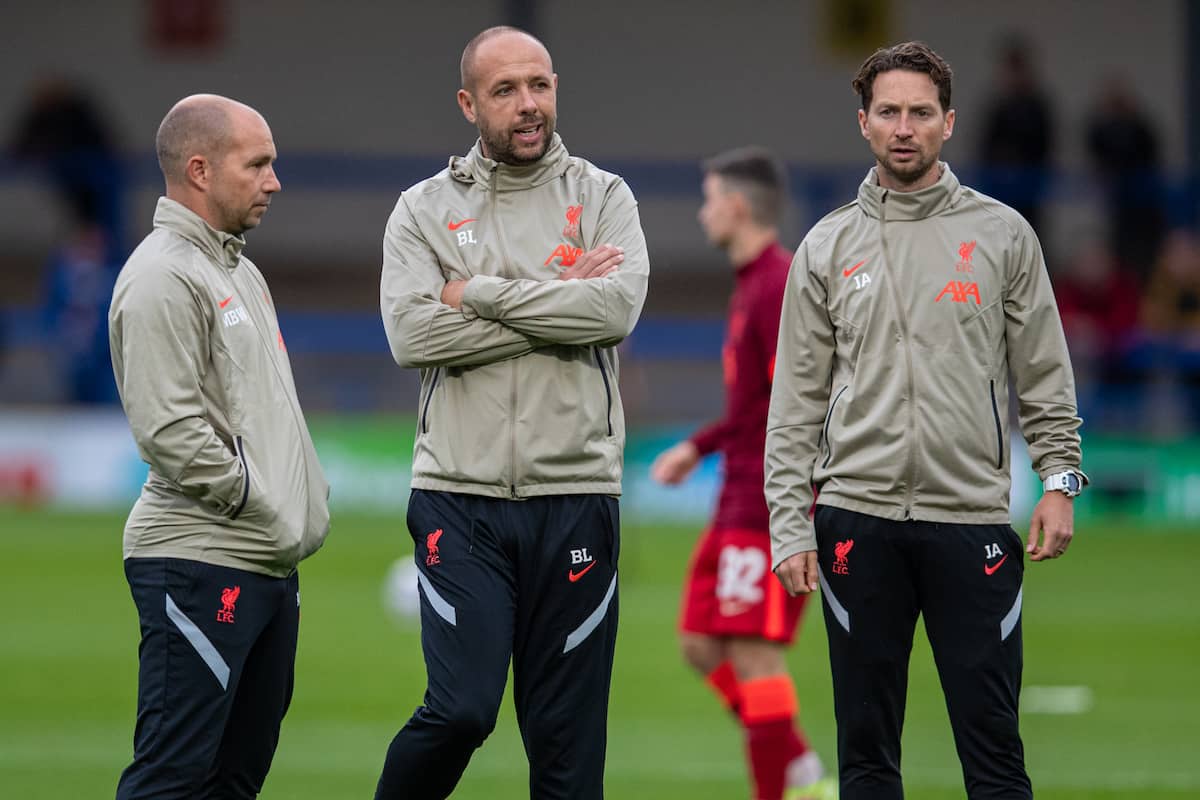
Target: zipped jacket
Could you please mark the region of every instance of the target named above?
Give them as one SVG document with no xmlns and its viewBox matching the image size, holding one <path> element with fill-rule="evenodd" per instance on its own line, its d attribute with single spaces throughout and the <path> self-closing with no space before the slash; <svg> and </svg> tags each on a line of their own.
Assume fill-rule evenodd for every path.
<svg viewBox="0 0 1200 800">
<path fill-rule="evenodd" d="M 319 549 L 329 528 L 328 487 L 299 404 L 287 353 L 266 282 L 257 267 L 242 255 L 244 238 L 216 231 L 190 209 L 168 198 L 159 198 L 153 230 L 133 252 L 118 277 L 109 314 L 109 332 L 115 378 L 136 444 L 151 471 L 124 529 L 124 557 L 177 557 L 280 577 L 290 574 L 299 561 Z"/>
<path fill-rule="evenodd" d="M 579 493 L 620 494 L 625 430 L 618 380 L 617 344 L 632 331 L 644 302 L 649 270 L 647 251 L 634 196 L 622 179 L 568 153 L 556 134 L 546 154 L 534 164 L 513 167 L 484 157 L 478 142 L 465 158 L 453 157 L 445 170 L 403 192 L 386 226 L 381 287 L 381 312 L 395 362 L 421 370 L 418 425 L 413 458 L 413 488 L 510 498 Z M 595 279 L 557 280 L 559 273 L 585 252 L 604 243 L 624 247 L 624 261 L 612 275 Z M 441 303 L 445 283 L 467 279 L 461 311 Z"/>
<path fill-rule="evenodd" d="M 793 260 L 785 296 L 767 434 L 766 491 L 771 513 L 773 567 L 793 554 L 817 548 L 809 513 L 814 484 L 819 491 L 818 503 L 890 519 L 977 524 L 1008 523 L 1011 480 L 1008 431 L 1009 373 L 1016 391 L 1019 421 L 1036 471 L 1042 478 L 1065 469 L 1079 469 L 1081 458 L 1074 380 L 1063 331 L 1040 246 L 1029 224 L 1011 208 L 961 185 L 946 164 L 936 185 L 906 194 L 879 186 L 873 169 L 859 188 L 857 200 L 827 215 L 806 235 Z"/>
</svg>

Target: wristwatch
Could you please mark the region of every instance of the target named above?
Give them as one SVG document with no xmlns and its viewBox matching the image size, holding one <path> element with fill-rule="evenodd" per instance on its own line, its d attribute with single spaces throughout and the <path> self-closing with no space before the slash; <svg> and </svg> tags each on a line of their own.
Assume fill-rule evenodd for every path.
<svg viewBox="0 0 1200 800">
<path fill-rule="evenodd" d="M 1060 491 L 1070 498 L 1079 495 L 1087 481 L 1079 473 L 1072 470 L 1068 470 L 1048 476 L 1043 482 L 1044 491 Z"/>
</svg>

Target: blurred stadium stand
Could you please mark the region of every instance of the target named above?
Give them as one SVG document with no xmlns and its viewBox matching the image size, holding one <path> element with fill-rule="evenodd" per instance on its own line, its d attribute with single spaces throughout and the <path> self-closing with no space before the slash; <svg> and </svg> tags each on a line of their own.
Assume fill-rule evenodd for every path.
<svg viewBox="0 0 1200 800">
<path fill-rule="evenodd" d="M 643 320 L 623 349 L 623 379 L 632 422 L 696 421 L 720 413 L 719 355 L 730 270 L 715 251 L 695 251 L 702 238 L 693 219 L 670 219 L 698 206 L 699 169 L 693 161 L 616 162 L 604 165 L 626 177 L 640 199 L 655 270 Z M 335 247 L 319 252 L 320 266 L 297 266 L 295 253 L 276 254 L 258 241 L 268 230 L 288 239 L 287 194 L 282 195 L 261 230 L 250 233 L 248 251 L 270 277 L 304 403 L 315 411 L 388 413 L 408 411 L 416 396 L 415 375 L 397 369 L 391 362 L 377 308 L 378 259 L 366 265 L 340 261 Z M 1195 345 L 1165 337 L 1147 339 L 1131 328 L 1121 349 L 1102 355 L 1110 360 L 1099 373 L 1081 370 L 1081 402 L 1088 421 L 1110 431 L 1179 435 L 1196 424 L 1192 410 L 1200 406 L 1195 377 L 1200 370 Z M 42 264 L 8 264 L 10 294 L 2 307 L 7 346 L 0 378 L 0 404 L 55 404 L 67 400 L 63 378 L 52 369 L 57 359 L 41 298 Z M 331 203 L 370 203 L 378 192 L 391 198 L 397 186 L 410 185 L 438 168 L 427 159 L 411 157 L 347 157 L 302 153 L 285 159 L 286 192 L 322 195 Z M 791 178 L 799 231 L 853 195 L 864 169 L 859 165 L 841 168 L 791 167 Z M 1046 203 L 1053 219 L 1065 219 L 1090 205 L 1098 215 L 1096 182 L 1085 173 L 1057 173 L 1049 176 Z M 128 161 L 127 182 L 135 197 L 154 198 L 161 180 L 152 157 Z M 20 193 L 38 180 L 29 170 L 0 161 L 0 196 Z M 1185 179 L 1164 182 L 1164 195 L 1173 209 L 1193 208 L 1195 186 Z M 655 216 L 685 232 L 663 237 Z M 959 169 L 966 183 L 983 178 L 983 169 Z M 671 248 L 671 238 L 696 240 L 686 249 Z M 1050 256 L 1051 269 L 1057 278 L 1063 258 Z M 1047 242 L 1048 253 L 1068 250 L 1065 245 Z M 381 229 L 388 210 L 382 209 L 376 225 Z M 40 276 L 22 285 L 17 275 Z"/>
<path fill-rule="evenodd" d="M 842 0 L 744 3 L 616 0 L 593 4 L 554 4 L 538 0 L 462 0 L 451 18 L 437 4 L 343 2 L 334 13 L 317 0 L 184 3 L 210 14 L 195 31 L 162 26 L 174 0 L 69 5 L 18 0 L 6 6 L 6 40 L 0 64 L 0 416 L 58 412 L 89 419 L 68 401 L 73 391 L 51 302 L 52 267 L 72 235 L 73 204 L 62 202 L 62 176 L 89 182 L 92 170 L 55 170 L 15 145 L 22 122 L 44 75 L 74 80 L 109 129 L 105 137 L 114 170 L 100 199 L 118 258 L 145 235 L 162 184 L 152 152 L 155 127 L 176 98 L 199 90 L 228 94 L 262 109 L 275 133 L 283 191 L 246 249 L 271 282 L 303 402 L 311 416 L 337 419 L 412 413 L 417 397 L 416 376 L 391 362 L 377 309 L 382 226 L 400 190 L 440 169 L 474 137 L 453 102 L 461 46 L 478 28 L 519 18 L 548 42 L 560 77 L 559 128 L 569 149 L 626 178 L 637 195 L 652 258 L 651 282 L 643 320 L 622 349 L 622 389 L 631 426 L 651 433 L 632 446 L 627 459 L 650 458 L 660 439 L 721 413 L 720 351 L 731 270 L 698 229 L 700 159 L 729 147 L 757 142 L 773 149 L 791 165 L 794 211 L 782 239 L 794 247 L 814 220 L 852 198 L 870 160 L 856 126 L 849 79 L 864 56 L 882 42 L 921 37 L 946 56 L 955 69 L 956 129 L 944 155 L 964 181 L 975 186 L 1036 187 L 1044 248 L 1066 313 L 1089 449 L 1105 469 L 1113 507 L 1160 490 L 1167 474 L 1185 474 L 1171 491 L 1183 499 L 1200 493 L 1193 450 L 1175 448 L 1165 461 L 1156 454 L 1200 431 L 1199 258 L 1149 258 L 1110 269 L 1102 252 L 1122 250 L 1112 239 L 1114 186 L 1152 187 L 1164 241 L 1172 229 L 1195 237 L 1200 149 L 1200 4 L 1191 0 L 1146 0 L 1137 7 L 1138 36 L 1130 36 L 1127 0 L 966 4 L 937 0 L 871 0 L 871 25 L 846 28 L 856 16 L 832 13 Z M 1016 36 L 1027 50 L 1054 123 L 1048 170 L 983 161 L 1005 144 L 996 65 Z M 1105 93 L 1115 76 L 1132 90 L 1132 110 L 1154 142 L 1154 158 L 1115 179 L 1091 145 L 1088 130 L 1106 116 Z M 1157 324 L 1164 308 L 1148 297 L 1166 300 L 1192 332 Z M 1097 436 L 1131 443 L 1108 450 Z M 1133 285 L 1109 274 L 1132 271 Z"/>
</svg>

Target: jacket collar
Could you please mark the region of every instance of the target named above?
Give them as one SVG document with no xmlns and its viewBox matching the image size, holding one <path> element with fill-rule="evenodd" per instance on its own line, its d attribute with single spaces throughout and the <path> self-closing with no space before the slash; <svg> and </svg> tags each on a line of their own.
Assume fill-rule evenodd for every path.
<svg viewBox="0 0 1200 800">
<path fill-rule="evenodd" d="M 930 187 L 911 192 L 902 192 L 886 189 L 879 185 L 875 167 L 870 170 L 858 190 L 858 202 L 868 216 L 884 219 L 883 209 L 886 198 L 886 220 L 891 221 L 914 221 L 937 215 L 958 202 L 964 190 L 946 162 L 939 162 L 943 172 L 938 181 Z"/>
<path fill-rule="evenodd" d="M 457 180 L 467 183 L 479 183 L 485 185 L 494 185 L 496 191 L 518 191 L 541 185 L 561 176 L 569 165 L 569 155 L 559 135 L 555 133 L 547 150 L 541 159 L 531 164 L 516 166 L 497 162 L 483 155 L 481 145 L 478 140 L 465 157 L 451 157 L 449 164 L 450 173 Z"/>
<path fill-rule="evenodd" d="M 166 197 L 159 197 L 153 220 L 154 227 L 171 230 L 194 244 L 208 256 L 213 262 L 231 270 L 237 267 L 245 244 L 244 237 L 215 230 L 202 218 L 184 205 Z"/>
</svg>

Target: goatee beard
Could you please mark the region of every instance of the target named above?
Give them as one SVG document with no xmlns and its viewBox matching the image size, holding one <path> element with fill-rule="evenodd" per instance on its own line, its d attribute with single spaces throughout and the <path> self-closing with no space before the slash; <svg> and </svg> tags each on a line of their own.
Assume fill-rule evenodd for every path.
<svg viewBox="0 0 1200 800">
<path fill-rule="evenodd" d="M 540 147 L 530 155 L 519 155 L 513 141 L 515 134 L 515 129 L 511 129 L 502 137 L 493 135 L 488 131 L 480 131 L 481 139 L 486 146 L 488 156 L 494 161 L 514 166 L 522 166 L 534 163 L 544 157 L 550 146 L 554 132 L 550 122 L 544 119 L 540 121 L 534 120 L 525 124 L 541 124 L 543 137 Z"/>
</svg>

